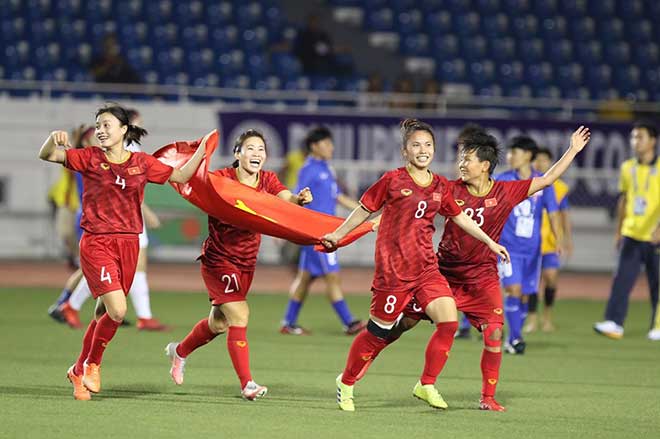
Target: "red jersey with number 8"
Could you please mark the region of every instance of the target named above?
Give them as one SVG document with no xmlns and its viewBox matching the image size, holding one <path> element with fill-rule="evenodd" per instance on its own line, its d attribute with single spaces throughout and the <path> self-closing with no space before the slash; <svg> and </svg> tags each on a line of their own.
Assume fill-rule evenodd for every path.
<svg viewBox="0 0 660 439">
<path fill-rule="evenodd" d="M 438 257 L 440 270 L 450 283 L 477 283 L 493 276 L 498 277 L 497 266 L 497 256 L 484 243 L 469 235 L 452 222 L 446 221 L 443 236 L 438 248 Z M 515 181 L 494 181 L 492 186 L 488 193 L 482 196 L 473 195 L 468 190 L 467 185 L 460 180 L 450 181 L 451 190 L 453 197 L 462 210 L 494 241 L 499 241 L 503 228 L 508 219 L 511 212 L 518 203 L 527 198 L 531 179 Z"/>
<path fill-rule="evenodd" d="M 434 220 L 436 215 L 451 217 L 458 215 L 461 211 L 452 196 L 447 179 L 441 176 L 432 174 L 431 182 L 425 186 L 417 184 L 405 167 L 387 172 L 363 194 L 360 202 L 368 211 L 375 212 L 383 208 L 382 217 L 378 230 L 375 255 L 375 272 L 372 288 L 378 290 L 404 291 L 410 289 L 423 273 L 437 269 L 437 258 L 434 251 L 432 238 L 435 231 Z"/>
<path fill-rule="evenodd" d="M 140 152 L 132 153 L 128 160 L 122 163 L 110 163 L 100 147 L 87 147 L 80 149 L 70 149 L 66 151 L 65 167 L 82 173 L 83 181 L 82 208 L 81 228 L 89 233 L 98 234 L 123 233 L 140 234 L 144 228 L 141 210 L 146 182 L 164 184 L 172 174 L 173 168 L 160 162 L 153 156 Z"/>
</svg>

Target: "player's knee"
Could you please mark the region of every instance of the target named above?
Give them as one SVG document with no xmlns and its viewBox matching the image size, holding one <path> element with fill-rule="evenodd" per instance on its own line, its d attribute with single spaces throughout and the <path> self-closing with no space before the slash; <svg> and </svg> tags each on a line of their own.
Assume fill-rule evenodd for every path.
<svg viewBox="0 0 660 439">
<path fill-rule="evenodd" d="M 483 329 L 483 333 L 484 345 L 491 348 L 499 348 L 501 344 L 502 336 L 503 332 L 501 323 L 490 323 Z"/>
<path fill-rule="evenodd" d="M 225 318 L 217 319 L 211 318 L 213 319 L 209 319 L 209 328 L 214 334 L 218 334 L 225 333 L 228 329 L 228 323 Z"/>
<path fill-rule="evenodd" d="M 115 305 L 117 306 L 110 307 L 106 307 L 106 312 L 111 319 L 117 322 L 122 322 L 125 317 L 127 310 L 126 306 L 124 305 Z"/>
<path fill-rule="evenodd" d="M 383 339 L 387 339 L 394 325 L 395 324 L 388 324 L 378 323 L 371 319 L 368 320 L 367 326 L 367 330 L 373 335 L 379 338 Z"/>
</svg>

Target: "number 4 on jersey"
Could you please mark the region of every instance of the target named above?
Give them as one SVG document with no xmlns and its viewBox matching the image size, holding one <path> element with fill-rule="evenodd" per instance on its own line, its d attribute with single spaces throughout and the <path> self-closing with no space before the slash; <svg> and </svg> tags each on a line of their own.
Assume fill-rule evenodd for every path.
<svg viewBox="0 0 660 439">
<path fill-rule="evenodd" d="M 125 189 L 126 183 L 124 178 L 121 178 L 118 174 L 116 177 L 115 185 L 116 184 L 122 187 L 122 189 Z"/>
</svg>

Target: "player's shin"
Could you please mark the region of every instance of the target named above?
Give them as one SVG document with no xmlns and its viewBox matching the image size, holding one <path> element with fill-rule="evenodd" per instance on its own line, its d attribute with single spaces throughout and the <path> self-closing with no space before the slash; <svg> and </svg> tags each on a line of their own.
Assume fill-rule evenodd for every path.
<svg viewBox="0 0 660 439">
<path fill-rule="evenodd" d="M 426 349 L 424 370 L 420 379 L 422 385 L 434 384 L 438 375 L 440 374 L 448 358 L 454 338 L 454 334 L 459 326 L 457 321 L 443 322 L 437 324 L 436 328 L 429 341 Z"/>
<path fill-rule="evenodd" d="M 481 359 L 482 383 L 482 397 L 494 397 L 496 389 L 499 378 L 499 373 L 502 357 L 501 347 L 502 327 L 502 323 L 491 323 L 483 330 L 484 348 Z"/>
<path fill-rule="evenodd" d="M 373 361 L 374 356 L 384 348 L 387 344 L 387 338 L 394 324 L 388 325 L 379 324 L 370 319 L 367 325 L 367 330 L 360 332 L 354 340 L 351 346 L 345 369 L 342 375 L 342 382 L 347 385 L 354 385 L 356 381 L 364 375 L 363 370 L 366 367 Z"/>
</svg>

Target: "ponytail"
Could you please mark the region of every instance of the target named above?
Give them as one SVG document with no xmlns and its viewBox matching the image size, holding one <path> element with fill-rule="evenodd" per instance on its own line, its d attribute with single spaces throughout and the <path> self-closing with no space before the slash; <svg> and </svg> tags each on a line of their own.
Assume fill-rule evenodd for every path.
<svg viewBox="0 0 660 439">
<path fill-rule="evenodd" d="M 435 137 L 432 129 L 430 125 L 417 119 L 409 118 L 402 121 L 400 125 L 400 130 L 402 137 L 402 147 L 405 148 L 409 138 L 414 132 L 419 131 L 425 131 L 429 133 L 433 141 L 435 147 Z"/>
</svg>

